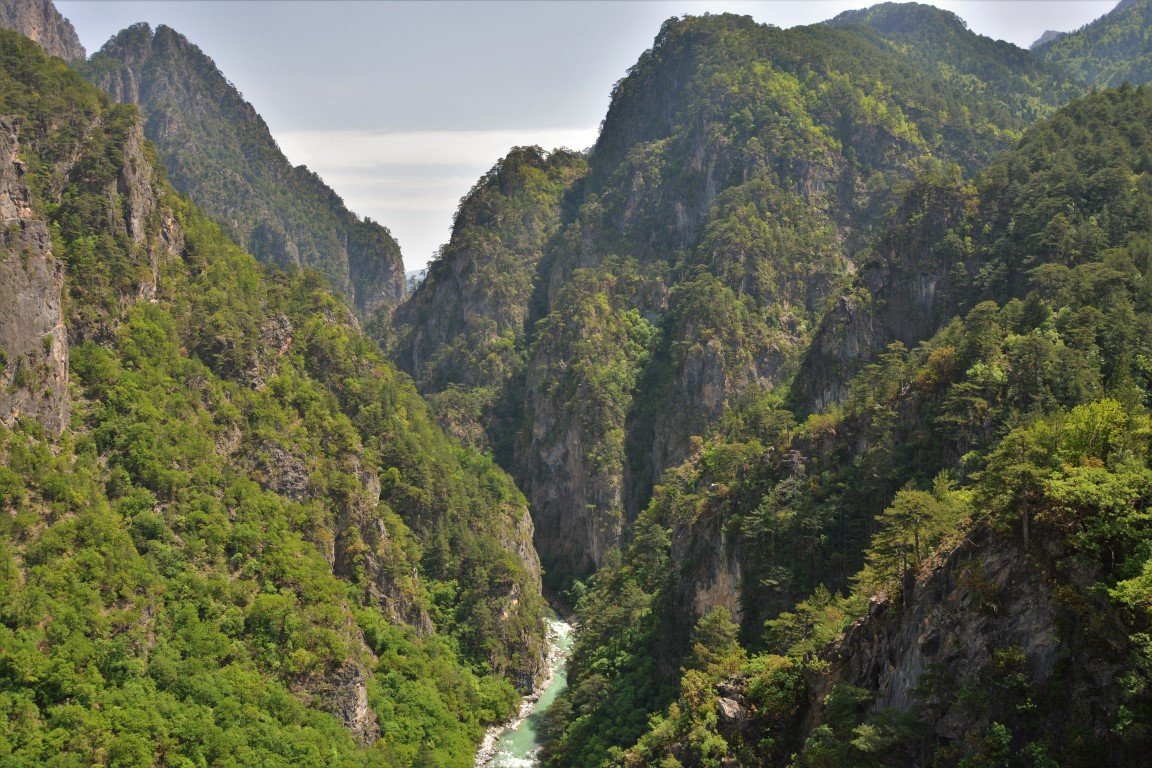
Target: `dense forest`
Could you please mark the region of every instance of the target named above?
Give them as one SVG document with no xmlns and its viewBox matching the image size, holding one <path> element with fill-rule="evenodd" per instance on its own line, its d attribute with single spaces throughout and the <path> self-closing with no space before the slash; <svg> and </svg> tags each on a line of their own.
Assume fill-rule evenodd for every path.
<svg viewBox="0 0 1152 768">
<path fill-rule="evenodd" d="M 0 33 L 0 101 L 3 120 L 4 305 L 34 290 L 55 295 L 62 331 L 42 336 L 14 321 L 1 328 L 4 393 L 0 446 L 0 760 L 5 766 L 78 765 L 469 765 L 483 727 L 506 718 L 540 669 L 543 638 L 538 569 L 524 497 L 490 459 L 458 447 L 439 431 L 407 378 L 386 362 L 317 272 L 263 269 L 167 183 L 133 106 L 116 105 L 64 64 L 13 32 Z"/>
<path fill-rule="evenodd" d="M 975 231 L 970 284 L 953 320 L 910 350 L 897 340 L 852 379 L 842 404 L 802 420 L 779 399 L 762 398 L 732 410 L 688 462 L 664 478 L 623 553 L 580 592 L 581 633 L 572 667 L 573 685 L 554 713 L 551 764 L 692 765 L 730 756 L 742 765 L 783 765 L 797 751 L 802 765 L 1091 765 L 1107 754 L 1111 765 L 1139 764 L 1149 748 L 1147 663 L 1149 426 L 1152 193 L 1146 171 L 1152 158 L 1152 91 L 1125 86 L 1080 100 L 1028 132 L 1020 144 L 965 186 L 972 203 L 963 219 L 924 235 L 937 243 Z M 701 592 L 718 581 L 738 586 L 737 598 L 701 600 Z M 949 198 L 925 195 L 919 181 L 907 191 L 922 202 Z M 712 601 L 694 627 L 683 620 Z M 970 762 L 986 752 L 1009 762 Z M 1053 206 L 1067 219 L 1054 225 Z M 669 706 L 654 722 L 646 714 Z"/>
<path fill-rule="evenodd" d="M 515 146 L 461 199 L 449 240 L 407 297 L 399 250 L 385 227 L 353 215 L 315 173 L 287 164 L 262 119 L 199 49 L 171 28 L 133 25 L 85 62 L 75 32 L 46 0 L 4 0 L 0 41 L 0 574 L 0 764 L 16 766 L 469 766 L 485 728 L 506 721 L 547 674 L 546 597 L 579 627 L 564 691 L 541 720 L 546 768 L 1064 768 L 1147 765 L 1152 746 L 1152 222 L 1152 0 L 1124 0 L 1100 20 L 1024 49 L 973 33 L 958 15 L 917 3 L 886 3 L 789 30 L 730 14 L 673 17 L 618 83 L 592 150 Z"/>
</svg>

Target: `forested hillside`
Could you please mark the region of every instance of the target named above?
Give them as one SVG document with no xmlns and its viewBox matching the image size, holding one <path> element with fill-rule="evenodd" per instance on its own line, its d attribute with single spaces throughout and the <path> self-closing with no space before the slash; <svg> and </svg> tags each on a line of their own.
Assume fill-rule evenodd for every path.
<svg viewBox="0 0 1152 768">
<path fill-rule="evenodd" d="M 0 260 L 0 708 L 0 763 L 6 766 L 79 765 L 145 766 L 470 765 L 484 725 L 507 718 L 540 669 L 544 642 L 539 572 L 525 498 L 491 460 L 458 447 L 438 429 L 412 386 L 357 329 L 352 315 L 317 272 L 263 268 L 169 185 L 135 106 L 115 104 L 64 64 L 15 33 L 0 30 L 0 210 L 5 222 Z"/>
<path fill-rule="evenodd" d="M 559 229 L 565 201 L 588 168 L 584 157 L 564 149 L 548 154 L 538 147 L 515 148 L 476 184 L 459 206 L 450 241 L 429 268 L 421 286 L 395 313 L 394 357 L 400 367 L 409 372 L 440 414 L 446 428 L 475 446 L 492 446 L 506 458 L 516 426 L 517 397 L 525 372 L 524 349 L 532 300 L 544 247 Z"/>
<path fill-rule="evenodd" d="M 917 9 L 918 38 L 891 30 L 892 8 L 825 26 L 781 30 L 729 15 L 674 19 L 665 24 L 653 46 L 618 84 L 585 178 L 573 175 L 546 194 L 504 193 L 487 237 L 506 239 L 529 221 L 537 236 L 517 239 L 520 263 L 503 294 L 467 283 L 505 263 L 478 246 L 464 246 L 466 236 L 482 244 L 472 209 L 492 182 L 482 183 L 458 213 L 457 234 L 398 316 L 402 339 L 394 358 L 417 379 L 447 423 L 494 440 L 498 458 L 513 469 L 534 510 L 540 555 L 555 586 L 594 571 L 650 496 L 653 482 L 692 453 L 694 436 L 702 435 L 747 393 L 786 388 L 822 315 L 854 271 L 859 255 L 881 228 L 901 186 L 925 169 L 944 174 L 974 170 L 1012 142 L 1028 122 L 1080 91 L 1054 70 L 1029 58 L 1029 53 L 973 35 L 952 15 Z M 499 367 L 448 368 L 433 361 L 467 359 L 456 350 L 476 351 L 474 324 L 444 322 L 456 306 L 474 306 L 473 317 L 507 317 L 486 338 L 500 337 Z"/>
<path fill-rule="evenodd" d="M 189 197 L 224 228 L 227 234 L 261 261 L 284 267 L 311 267 L 320 270 L 364 318 L 380 312 L 385 318 L 404 296 L 404 271 L 399 247 L 385 226 L 350 213 L 339 196 L 306 166 L 293 167 L 280 150 L 263 119 L 200 49 L 170 27 L 137 24 L 117 34 L 80 69 L 86 77 L 121 102 L 137 104 L 145 119 L 145 135 L 155 143 L 174 186 Z"/>
<path fill-rule="evenodd" d="M 460 201 L 450 239 L 407 298 L 398 247 L 386 228 L 353 215 L 315 173 L 289 165 L 261 119 L 202 51 L 168 27 L 130 26 L 75 70 L 18 34 L 0 30 L 0 709 L 0 766 L 471 766 L 485 727 L 506 721 L 546 674 L 545 593 L 578 626 L 564 691 L 539 722 L 546 768 L 1140 768 L 1152 753 L 1152 91 L 1147 84 L 1152 0 L 1125 0 L 1098 21 L 1025 50 L 972 32 L 959 16 L 927 5 L 887 3 L 788 30 L 731 14 L 673 17 L 620 80 L 591 151 L 515 146 Z M 75 62 L 75 32 L 49 3 L 0 0 L 4 22 Z"/>
<path fill-rule="evenodd" d="M 1035 48 L 1035 53 L 1042 59 L 1095 86 L 1118 86 L 1125 82 L 1139 84 L 1152 81 L 1152 40 L 1147 32 L 1152 21 L 1152 3 L 1147 0 L 1121 0 L 1111 12 L 1080 29 L 1053 39 Z"/>
<path fill-rule="evenodd" d="M 917 210 L 920 270 L 934 269 L 938 245 L 961 239 L 970 250 L 955 281 L 958 316 L 912 349 L 897 340 L 849 381 L 841 406 L 799 421 L 769 396 L 727 415 L 686 464 L 665 477 L 619 560 L 610 560 L 580 599 L 581 634 L 570 671 L 571 688 L 552 712 L 551 765 L 802 765 L 1141 765 L 1149 750 L 1149 531 L 1147 523 L 1152 355 L 1152 91 L 1125 87 L 1079 100 L 1029 131 L 1018 145 L 971 180 L 927 174 L 910 187 L 900 210 Z M 885 314 L 905 315 L 900 303 L 877 301 L 870 308 L 879 326 Z M 866 272 L 852 294 L 869 296 Z"/>
</svg>

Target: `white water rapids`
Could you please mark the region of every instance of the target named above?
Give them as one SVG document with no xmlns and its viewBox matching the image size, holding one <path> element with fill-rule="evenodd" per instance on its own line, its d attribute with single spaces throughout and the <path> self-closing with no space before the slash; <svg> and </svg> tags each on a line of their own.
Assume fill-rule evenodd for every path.
<svg viewBox="0 0 1152 768">
<path fill-rule="evenodd" d="M 558 617 L 553 616 L 548 619 L 550 643 L 549 661 L 550 677 L 545 680 L 538 696 L 527 697 L 523 702 L 518 716 L 510 723 L 490 729 L 478 751 L 475 764 L 477 768 L 536 768 L 539 764 L 539 754 L 542 743 L 538 734 L 541 715 L 567 685 L 566 664 L 574 637 L 572 627 Z"/>
</svg>

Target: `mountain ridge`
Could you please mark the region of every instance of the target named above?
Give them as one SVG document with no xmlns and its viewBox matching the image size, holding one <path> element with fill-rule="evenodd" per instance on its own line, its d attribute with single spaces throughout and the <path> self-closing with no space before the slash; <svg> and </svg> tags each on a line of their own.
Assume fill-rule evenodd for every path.
<svg viewBox="0 0 1152 768">
<path fill-rule="evenodd" d="M 387 228 L 349 212 L 338 195 L 305 166 L 293 166 L 281 152 L 263 119 L 200 49 L 170 27 L 138 24 L 117 34 L 81 68 L 83 74 L 119 101 L 138 104 L 146 117 L 145 132 L 157 144 L 174 185 L 213 215 L 238 242 L 263 261 L 287 268 L 319 268 L 364 318 L 388 314 L 406 293 L 400 249 Z"/>
</svg>

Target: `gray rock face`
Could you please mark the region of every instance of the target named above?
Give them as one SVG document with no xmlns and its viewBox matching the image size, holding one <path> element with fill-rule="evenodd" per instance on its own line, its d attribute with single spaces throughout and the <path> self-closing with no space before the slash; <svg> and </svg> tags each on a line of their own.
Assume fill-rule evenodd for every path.
<svg viewBox="0 0 1152 768">
<path fill-rule="evenodd" d="M 67 426 L 70 410 L 68 391 L 68 343 L 62 307 L 63 268 L 52 252 L 52 240 L 46 221 L 34 212 L 30 190 L 24 181 L 25 167 L 18 158 L 19 142 L 17 127 L 9 120 L 0 118 L 0 222 L 4 226 L 0 236 L 0 420 L 9 425 L 23 417 L 39 420 L 52 432 L 59 433 Z"/>
<path fill-rule="evenodd" d="M 344 664 L 322 676 L 307 686 L 321 709 L 337 717 L 351 732 L 354 738 L 362 745 L 371 745 L 380 737 L 380 727 L 375 713 L 369 706 L 367 694 L 367 682 L 369 675 L 361 664 L 347 660 Z"/>
<path fill-rule="evenodd" d="M 50 0 L 0 0 L 0 27 L 11 29 L 22 34 L 36 42 L 49 54 L 71 62 L 85 60 L 86 53 L 72 24 L 58 12 Z"/>
<path fill-rule="evenodd" d="M 974 271 L 974 258 L 963 241 L 949 230 L 962 220 L 973 194 L 958 178 L 946 181 L 918 184 L 895 213 L 890 226 L 870 259 L 861 268 L 851 291 L 841 296 L 821 320 L 793 385 L 797 401 L 810 411 L 819 411 L 845 400 L 848 380 L 893 341 L 912 347 L 933 334 L 953 316 L 958 307 L 958 281 Z"/>
<path fill-rule="evenodd" d="M 1040 37 L 1029 46 L 1029 50 L 1034 51 L 1048 43 L 1067 34 L 1068 33 L 1054 30 L 1046 30 Z"/>
<path fill-rule="evenodd" d="M 1031 555 L 1012 542 L 992 540 L 979 531 L 939 561 L 929 573 L 905 583 L 906 597 L 898 602 L 885 597 L 873 598 L 868 615 L 850 626 L 831 654 L 832 668 L 827 678 L 811 692 L 812 716 L 819 718 L 820 703 L 835 682 L 845 682 L 874 692 L 873 710 L 892 708 L 905 713 L 928 698 L 934 706 L 918 710 L 931 712 L 931 728 L 941 738 L 956 739 L 988 725 L 992 714 L 959 701 L 954 694 L 968 685 L 984 685 L 1000 673 L 995 656 L 1005 650 L 1023 656 L 1023 673 L 1029 685 L 1041 690 L 1050 681 L 1069 686 L 1068 696 L 1099 700 L 1106 710 L 1116 691 L 1111 686 L 1118 667 L 1095 654 L 1085 655 L 1069 632 L 1069 617 L 1061 615 L 1050 583 Z M 944 689 L 936 694 L 932 680 L 943 681 Z"/>
</svg>

